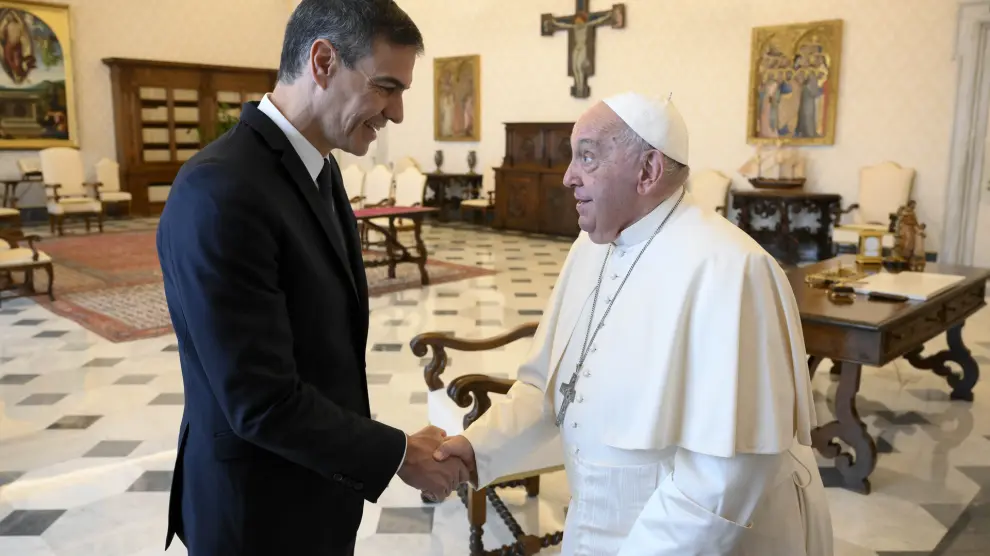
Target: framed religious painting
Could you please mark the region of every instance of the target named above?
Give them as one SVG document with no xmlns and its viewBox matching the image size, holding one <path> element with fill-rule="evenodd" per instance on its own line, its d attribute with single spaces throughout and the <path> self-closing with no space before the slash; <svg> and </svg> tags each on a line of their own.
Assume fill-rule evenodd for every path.
<svg viewBox="0 0 990 556">
<path fill-rule="evenodd" d="M 0 149 L 30 150 L 62 146 L 77 147 L 77 117 L 74 98 L 72 41 L 68 6 L 37 2 L 0 0 L 0 45 L 2 49 L 0 81 Z"/>
<path fill-rule="evenodd" d="M 834 145 L 842 45 L 843 20 L 827 20 L 778 26 L 753 28 L 752 34 L 747 126 L 747 143 L 801 146 L 802 145 Z"/>
<path fill-rule="evenodd" d="M 475 142 L 480 141 L 481 132 L 480 63 L 480 55 L 439 58 L 434 58 L 434 133 L 436 141 L 450 141 Z"/>
</svg>

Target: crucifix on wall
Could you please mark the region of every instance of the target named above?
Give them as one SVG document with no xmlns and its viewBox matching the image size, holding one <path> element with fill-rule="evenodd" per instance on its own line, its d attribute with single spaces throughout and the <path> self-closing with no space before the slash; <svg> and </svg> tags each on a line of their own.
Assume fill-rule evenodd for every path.
<svg viewBox="0 0 990 556">
<path fill-rule="evenodd" d="M 575 83 L 571 88 L 571 96 L 578 98 L 589 98 L 590 88 L 587 83 L 588 78 L 595 73 L 595 45 L 596 27 L 609 25 L 613 28 L 620 29 L 625 27 L 625 4 L 614 4 L 609 11 L 589 12 L 590 0 L 576 0 L 575 15 L 556 17 L 551 14 L 541 14 L 541 36 L 551 36 L 557 31 L 565 29 L 568 33 L 568 75 L 573 77 Z"/>
</svg>

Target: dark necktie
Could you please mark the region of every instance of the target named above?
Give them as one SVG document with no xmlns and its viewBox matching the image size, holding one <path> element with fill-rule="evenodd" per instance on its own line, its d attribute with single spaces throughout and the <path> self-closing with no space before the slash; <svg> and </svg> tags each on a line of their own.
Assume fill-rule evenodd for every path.
<svg viewBox="0 0 990 556">
<path fill-rule="evenodd" d="M 333 198 L 333 188 L 332 171 L 330 163 L 328 159 L 324 159 L 323 169 L 319 174 L 317 178 L 317 183 L 320 194 L 324 201 L 329 214 L 332 225 L 345 252 L 349 251 L 348 246 L 343 231 L 339 215 L 335 208 Z"/>
</svg>

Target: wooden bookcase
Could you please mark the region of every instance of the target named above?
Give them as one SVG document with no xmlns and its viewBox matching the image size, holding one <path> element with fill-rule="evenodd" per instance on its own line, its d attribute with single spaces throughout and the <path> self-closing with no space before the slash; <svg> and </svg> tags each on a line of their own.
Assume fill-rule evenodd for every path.
<svg viewBox="0 0 990 556">
<path fill-rule="evenodd" d="M 121 171 L 121 187 L 133 195 L 132 209 L 135 214 L 146 215 L 160 214 L 172 183 L 181 165 L 214 138 L 219 125 L 226 117 L 238 119 L 243 102 L 260 99 L 275 86 L 277 70 L 114 58 L 107 58 L 102 61 L 110 68 L 117 156 Z"/>
<path fill-rule="evenodd" d="M 563 185 L 563 178 L 571 159 L 570 135 L 574 124 L 561 122 L 545 123 L 506 123 L 506 149 L 502 166 L 495 169 L 495 213 L 494 224 L 496 228 L 573 237 L 579 234 L 578 218 L 573 191 Z"/>
</svg>

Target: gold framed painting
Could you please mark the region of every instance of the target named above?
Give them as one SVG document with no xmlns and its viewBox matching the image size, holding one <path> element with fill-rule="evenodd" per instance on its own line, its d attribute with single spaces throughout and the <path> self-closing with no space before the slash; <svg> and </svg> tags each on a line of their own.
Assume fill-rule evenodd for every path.
<svg viewBox="0 0 990 556">
<path fill-rule="evenodd" d="M 0 65 L 3 70 L 0 74 L 0 149 L 33 150 L 60 146 L 77 147 L 78 128 L 74 92 L 72 41 L 68 6 L 29 1 L 0 1 L 0 37 L 6 40 L 0 44 Z"/>
<path fill-rule="evenodd" d="M 436 141 L 447 141 L 478 142 L 481 136 L 480 55 L 434 58 L 434 135 Z"/>
<path fill-rule="evenodd" d="M 834 145 L 842 45 L 843 20 L 825 20 L 787 25 L 754 28 L 752 32 L 747 128 L 747 140 L 748 144 L 805 145 Z"/>
</svg>

